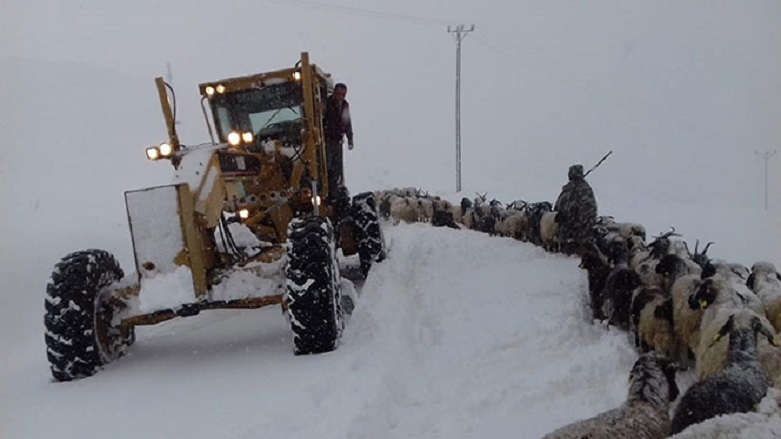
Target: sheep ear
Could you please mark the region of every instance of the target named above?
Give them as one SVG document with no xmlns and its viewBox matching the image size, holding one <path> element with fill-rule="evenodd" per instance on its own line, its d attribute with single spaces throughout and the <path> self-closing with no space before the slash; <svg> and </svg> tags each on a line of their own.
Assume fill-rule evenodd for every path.
<svg viewBox="0 0 781 439">
<path fill-rule="evenodd" d="M 713 347 L 716 343 L 720 341 L 723 336 L 721 333 L 722 332 L 720 332 L 716 334 L 716 335 L 709 346 L 709 347 Z"/>
<path fill-rule="evenodd" d="M 765 336 L 770 344 L 776 347 L 781 346 L 781 344 L 774 333 L 769 329 L 765 326 L 759 318 L 755 317 L 752 321 L 753 326 L 757 332 Z"/>
<path fill-rule="evenodd" d="M 776 347 L 777 347 L 781 346 L 781 342 L 779 342 L 779 339 L 769 330 L 763 325 L 762 324 L 760 332 L 765 336 L 770 344 Z"/>
<path fill-rule="evenodd" d="M 729 317 L 726 323 L 721 327 L 719 331 L 714 338 L 714 339 L 710 345 L 711 348 L 714 345 L 722 338 L 730 332 L 733 326 L 734 322 L 734 314 L 729 316 Z"/>
</svg>

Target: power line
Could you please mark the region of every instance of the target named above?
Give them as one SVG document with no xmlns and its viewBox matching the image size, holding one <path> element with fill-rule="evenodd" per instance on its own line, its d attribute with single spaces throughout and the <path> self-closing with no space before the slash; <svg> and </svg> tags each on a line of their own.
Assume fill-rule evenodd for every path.
<svg viewBox="0 0 781 439">
<path fill-rule="evenodd" d="M 334 4 L 309 0 L 261 0 L 270 3 L 309 9 L 319 10 L 338 14 L 400 21 L 418 25 L 433 26 L 451 25 L 454 22 L 440 19 L 388 12 L 374 10 L 343 5 Z"/>
</svg>

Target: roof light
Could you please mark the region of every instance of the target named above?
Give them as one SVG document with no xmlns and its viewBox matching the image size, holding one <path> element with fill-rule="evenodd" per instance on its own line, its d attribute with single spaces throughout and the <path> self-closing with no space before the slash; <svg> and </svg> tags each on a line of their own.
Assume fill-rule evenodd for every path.
<svg viewBox="0 0 781 439">
<path fill-rule="evenodd" d="M 293 73 L 293 76 L 294 80 L 298 81 L 301 80 L 301 73 L 297 71 Z"/>
<path fill-rule="evenodd" d="M 254 140 L 254 136 L 252 132 L 248 131 L 247 132 L 243 132 L 241 136 L 244 143 L 252 143 Z"/>
<path fill-rule="evenodd" d="M 240 144 L 241 140 L 241 135 L 236 131 L 232 131 L 228 134 L 227 138 L 228 142 L 231 146 L 237 146 Z"/>
<path fill-rule="evenodd" d="M 215 88 L 212 86 L 207 86 L 205 89 L 206 94 L 210 97 L 215 94 Z"/>
<path fill-rule="evenodd" d="M 221 94 L 225 92 L 226 90 L 225 86 L 222 84 L 220 84 L 216 86 L 216 91 Z"/>
</svg>

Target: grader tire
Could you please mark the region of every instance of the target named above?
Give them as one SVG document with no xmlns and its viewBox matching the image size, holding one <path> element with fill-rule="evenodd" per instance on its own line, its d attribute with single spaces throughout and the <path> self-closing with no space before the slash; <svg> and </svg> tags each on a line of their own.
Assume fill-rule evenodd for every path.
<svg viewBox="0 0 781 439">
<path fill-rule="evenodd" d="M 106 251 L 93 249 L 71 253 L 57 263 L 47 286 L 44 321 L 46 330 L 45 341 L 47 348 L 47 355 L 53 377 L 58 381 L 68 381 L 93 375 L 107 362 L 113 358 L 107 350 L 111 347 L 118 356 L 125 352 L 118 345 L 125 347 L 134 341 L 132 331 L 126 339 L 119 339 L 118 329 L 111 327 L 111 312 L 100 293 L 110 285 L 122 279 L 124 274 L 114 257 Z M 102 345 L 98 338 L 100 333 L 110 338 L 106 345 Z"/>
<path fill-rule="evenodd" d="M 375 196 L 372 192 L 364 192 L 353 197 L 353 218 L 360 262 L 360 269 L 364 277 L 367 276 L 370 269 L 373 264 L 383 261 L 386 256 L 386 249 L 381 227 L 380 228 L 379 217 Z"/>
<path fill-rule="evenodd" d="M 343 327 L 341 303 L 341 281 L 338 262 L 336 256 L 333 226 L 327 218 L 319 217 L 308 217 L 294 220 L 289 224 L 287 249 L 288 259 L 285 271 L 287 281 L 285 300 L 289 319 L 294 337 L 294 351 L 296 355 L 316 354 L 332 351 L 337 348 Z"/>
</svg>

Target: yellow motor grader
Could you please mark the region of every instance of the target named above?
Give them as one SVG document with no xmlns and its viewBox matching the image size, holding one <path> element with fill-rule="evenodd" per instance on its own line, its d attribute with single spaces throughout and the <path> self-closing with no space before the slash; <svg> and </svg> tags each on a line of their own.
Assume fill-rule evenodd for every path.
<svg viewBox="0 0 781 439">
<path fill-rule="evenodd" d="M 46 291 L 45 316 L 47 354 L 54 380 L 66 381 L 93 375 L 105 364 L 122 355 L 135 340 L 134 327 L 195 315 L 205 310 L 231 308 L 255 308 L 280 304 L 292 328 L 295 354 L 313 354 L 335 350 L 344 324 L 343 314 L 350 305 L 339 261 L 352 260 L 357 277 L 365 277 L 373 263 L 385 258 L 385 247 L 373 193 L 367 192 L 350 197 L 346 187 L 329 187 L 323 123 L 326 98 L 333 89 L 332 77 L 310 62 L 306 52 L 292 68 L 199 84 L 201 103 L 212 142 L 193 147 L 180 144 L 175 125 L 176 102 L 173 90 L 161 77 L 155 80 L 168 132 L 168 141 L 145 150 L 149 160 L 171 162 L 174 172 L 173 184 L 125 192 L 125 199 L 137 271 L 127 278 L 112 254 L 102 250 L 91 249 L 68 254 L 55 267 Z"/>
</svg>

